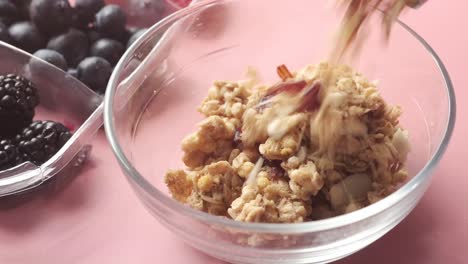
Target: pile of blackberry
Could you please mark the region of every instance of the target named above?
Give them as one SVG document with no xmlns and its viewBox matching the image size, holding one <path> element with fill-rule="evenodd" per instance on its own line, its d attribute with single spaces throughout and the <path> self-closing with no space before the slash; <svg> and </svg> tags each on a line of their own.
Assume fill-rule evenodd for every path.
<svg viewBox="0 0 468 264">
<path fill-rule="evenodd" d="M 146 29 L 127 27 L 127 16 L 120 7 L 112 4 L 106 5 L 104 0 L 76 0 L 73 8 L 67 0 L 0 0 L 0 41 L 5 41 L 34 55 L 48 62 L 69 73 L 97 92 L 103 94 L 113 69 L 113 68 L 128 46 L 136 40 Z M 145 10 L 150 9 L 155 19 L 160 19 L 165 11 L 164 1 L 158 1 L 136 0 Z"/>
<path fill-rule="evenodd" d="M 29 161 L 37 165 L 41 165 L 54 155 L 70 138 L 72 134 L 68 128 L 58 122 L 50 121 L 33 121 L 36 106 L 40 103 L 37 90 L 31 82 L 24 77 L 13 74 L 0 75 L 0 171 L 8 169 L 27 161 Z"/>
</svg>

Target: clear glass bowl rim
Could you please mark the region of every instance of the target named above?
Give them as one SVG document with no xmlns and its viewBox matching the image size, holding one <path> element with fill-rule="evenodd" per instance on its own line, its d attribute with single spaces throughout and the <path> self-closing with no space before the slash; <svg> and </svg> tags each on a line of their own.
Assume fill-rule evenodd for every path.
<svg viewBox="0 0 468 264">
<path fill-rule="evenodd" d="M 455 94 L 452 82 L 447 70 L 440 58 L 431 46 L 419 35 L 405 23 L 397 20 L 397 24 L 418 40 L 432 57 L 439 69 L 445 82 L 446 91 L 448 96 L 448 117 L 442 141 L 437 147 L 435 152 L 423 168 L 414 177 L 395 192 L 389 196 L 376 203 L 351 213 L 323 220 L 300 223 L 288 224 L 254 223 L 241 222 L 226 218 L 212 215 L 191 208 L 178 202 L 160 191 L 156 188 L 140 174 L 127 158 L 122 149 L 116 134 L 113 116 L 114 97 L 118 86 L 118 75 L 123 69 L 124 61 L 133 54 L 140 43 L 150 40 L 155 33 L 190 15 L 198 12 L 211 5 L 218 5 L 240 0 L 204 0 L 171 14 L 154 25 L 137 40 L 125 53 L 115 68 L 108 84 L 104 101 L 104 123 L 107 138 L 116 157 L 126 176 L 140 187 L 152 197 L 171 209 L 187 217 L 198 219 L 207 224 L 219 225 L 245 232 L 297 234 L 307 232 L 318 232 L 347 226 L 378 214 L 405 199 L 410 192 L 429 179 L 432 171 L 440 161 L 447 147 L 452 135 L 455 124 L 456 114 L 456 103 Z"/>
</svg>

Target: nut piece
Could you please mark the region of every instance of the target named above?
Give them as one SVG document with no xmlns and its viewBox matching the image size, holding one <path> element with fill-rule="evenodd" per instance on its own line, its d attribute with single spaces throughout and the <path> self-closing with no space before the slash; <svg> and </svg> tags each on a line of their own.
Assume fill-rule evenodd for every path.
<svg viewBox="0 0 468 264">
<path fill-rule="evenodd" d="M 277 67 L 277 73 L 282 80 L 284 81 L 290 78 L 292 78 L 294 77 L 291 73 L 286 66 L 286 65 L 283 64 Z"/>
<path fill-rule="evenodd" d="M 398 153 L 398 157 L 399 161 L 403 163 L 407 160 L 407 156 L 410 150 L 410 146 L 408 137 L 408 131 L 398 128 L 393 135 L 392 139 L 392 143 Z"/>
<path fill-rule="evenodd" d="M 340 182 L 332 186 L 329 193 L 330 197 L 331 204 L 334 209 L 338 209 L 342 208 L 346 206 L 352 202 L 366 200 L 368 192 L 370 192 L 372 188 L 372 181 L 369 175 L 363 174 L 355 174 L 350 176 L 349 176 Z"/>
</svg>

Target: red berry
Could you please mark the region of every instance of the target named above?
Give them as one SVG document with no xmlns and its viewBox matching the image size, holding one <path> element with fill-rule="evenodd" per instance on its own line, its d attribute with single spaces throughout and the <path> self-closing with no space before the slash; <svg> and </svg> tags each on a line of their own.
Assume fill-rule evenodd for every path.
<svg viewBox="0 0 468 264">
<path fill-rule="evenodd" d="M 181 8 L 186 7 L 190 4 L 191 0 L 168 0 L 168 2 L 170 2 L 176 5 Z"/>
<path fill-rule="evenodd" d="M 72 122 L 65 120 L 63 123 L 63 124 L 66 128 L 72 132 L 75 131 L 75 126 Z"/>
</svg>

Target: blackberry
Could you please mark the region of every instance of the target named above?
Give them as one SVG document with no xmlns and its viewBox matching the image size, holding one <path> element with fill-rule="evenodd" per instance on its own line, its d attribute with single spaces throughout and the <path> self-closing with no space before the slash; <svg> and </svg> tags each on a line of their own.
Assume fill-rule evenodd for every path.
<svg viewBox="0 0 468 264">
<path fill-rule="evenodd" d="M 88 57 L 79 64 L 77 69 L 78 79 L 85 84 L 90 88 L 95 91 L 101 94 L 104 94 L 109 79 L 112 73 L 112 68 L 111 64 L 102 58 L 96 57 Z"/>
<path fill-rule="evenodd" d="M 105 4 L 104 0 L 76 0 L 75 3 L 75 8 L 74 25 L 79 28 L 88 28 L 89 24 L 93 22 L 95 14 L 103 7 L 105 6 Z"/>
<path fill-rule="evenodd" d="M 33 54 L 33 55 L 61 69 L 64 71 L 68 70 L 67 69 L 67 63 L 65 59 L 61 54 L 56 51 L 47 49 L 42 49 L 37 51 Z"/>
<path fill-rule="evenodd" d="M 103 38 L 95 42 L 91 48 L 91 56 L 95 56 L 100 57 L 105 59 L 113 66 L 115 65 L 123 54 L 125 50 L 125 47 L 119 42 L 115 40 Z"/>
<path fill-rule="evenodd" d="M 72 134 L 63 124 L 52 121 L 34 121 L 19 134 L 15 138 L 22 160 L 31 162 L 37 165 L 41 165 L 49 159 L 62 148 L 61 147 L 71 138 Z"/>
<path fill-rule="evenodd" d="M 14 74 L 10 74 L 6 75 L 0 75 L 0 124 L 2 124 L 0 128 L 0 137 L 10 137 L 16 134 L 29 124 L 30 124 L 34 115 L 35 109 L 39 102 L 39 99 L 37 91 L 33 84 L 25 78 Z"/>
<path fill-rule="evenodd" d="M 0 41 L 3 41 L 9 43 L 11 42 L 11 38 L 8 31 L 8 27 L 4 24 L 0 22 Z"/>
<path fill-rule="evenodd" d="M 49 36 L 60 33 L 68 29 L 71 23 L 72 15 L 72 8 L 67 0 L 32 0 L 30 7 L 30 16 L 31 20 L 38 28 L 42 32 Z"/>
<path fill-rule="evenodd" d="M 0 22 L 5 23 L 3 24 L 9 25 L 14 22 L 17 21 L 19 14 L 17 7 L 12 3 L 8 0 L 0 0 Z"/>
<path fill-rule="evenodd" d="M 126 32 L 125 28 L 126 24 L 126 18 L 125 14 L 122 10 L 118 5 L 105 5 L 95 16 L 95 24 L 97 31 L 101 33 L 107 37 L 118 39 L 122 37 Z"/>
<path fill-rule="evenodd" d="M 4 139 L 0 139 L 0 171 L 8 169 L 13 167 L 22 163 L 21 155 L 19 153 L 17 148 L 14 143 L 10 140 Z"/>
<path fill-rule="evenodd" d="M 12 44 L 19 48 L 24 50 L 30 53 L 33 53 L 39 49 L 43 48 L 45 45 L 45 40 L 43 36 L 33 24 L 29 22 L 19 22 L 10 26 L 9 30 L 9 34 L 12 40 Z"/>
<path fill-rule="evenodd" d="M 137 30 L 139 31 L 134 32 L 130 38 L 127 43 L 127 48 L 131 46 L 131 44 L 132 44 L 142 35 L 146 32 L 147 28 L 143 28 L 141 29 Z"/>
<path fill-rule="evenodd" d="M 56 51 L 63 55 L 67 62 L 69 67 L 74 67 L 84 58 L 85 58 L 88 52 L 88 40 L 87 36 L 83 32 L 76 29 L 71 29 L 66 32 L 51 39 L 49 41 L 47 45 L 47 49 L 55 50 Z"/>
</svg>

